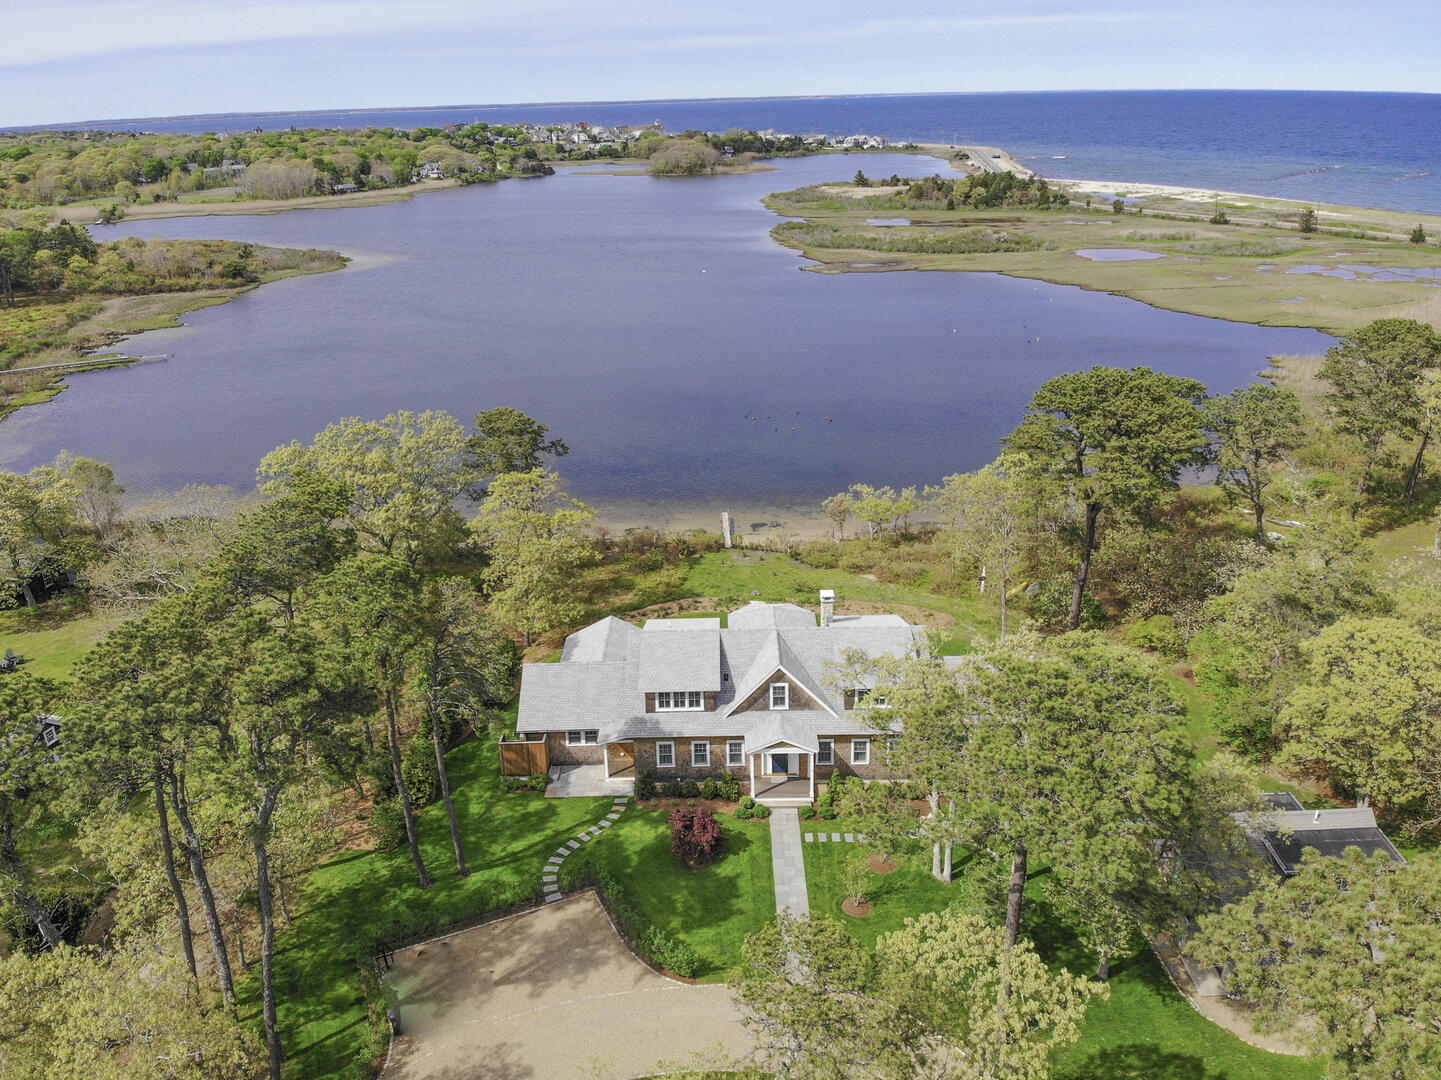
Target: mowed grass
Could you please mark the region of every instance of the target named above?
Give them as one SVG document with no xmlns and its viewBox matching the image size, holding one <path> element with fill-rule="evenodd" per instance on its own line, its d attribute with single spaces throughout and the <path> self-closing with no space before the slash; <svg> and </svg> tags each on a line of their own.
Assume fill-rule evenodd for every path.
<svg viewBox="0 0 1441 1080">
<path fill-rule="evenodd" d="M 75 612 L 61 599 L 36 609 L 20 608 L 0 611 L 0 654 L 9 647 L 25 659 L 20 669 L 31 674 L 57 679 L 69 677 L 80 658 L 106 634 L 114 622 L 101 616 Z"/>
<path fill-rule="evenodd" d="M 585 854 L 595 866 L 616 880 L 645 925 L 657 927 L 673 938 L 682 939 L 698 952 L 703 962 L 697 977 L 706 982 L 725 982 L 739 965 L 744 937 L 758 930 L 775 915 L 769 824 L 765 821 L 739 821 L 727 814 L 717 814 L 724 836 L 721 857 L 713 864 L 691 870 L 671 853 L 667 817 L 670 809 L 648 810 L 633 807 Z"/>
<path fill-rule="evenodd" d="M 1140 945 L 1112 964 L 1109 999 L 1089 1007 L 1079 1041 L 1053 1055 L 1053 1080 L 1319 1080 L 1325 1070 L 1321 1059 L 1286 1057 L 1252 1047 L 1200 1015 L 1177 990 L 1149 946 Z M 921 856 L 900 856 L 900 868 L 890 875 L 871 875 L 872 915 L 856 919 L 841 913 L 843 870 L 846 860 L 867 850 L 860 844 L 803 844 L 812 914 L 834 918 L 865 947 L 873 947 L 881 934 L 900 928 L 907 918 L 968 901 L 963 884 L 946 885 L 932 878 Z M 1059 918 L 1046 901 L 1043 885 L 1045 869 L 1032 872 L 1023 919 L 1023 933 L 1050 964 L 1092 977 L 1096 970 L 1096 957 L 1077 942 L 1076 933 Z M 801 823 L 802 831 L 854 832 L 853 824 L 817 821 Z"/>
<path fill-rule="evenodd" d="M 457 876 L 443 806 L 434 804 L 419 815 L 423 854 L 435 884 L 421 891 L 407 850 L 346 852 L 308 875 L 296 921 L 277 936 L 275 984 L 285 1047 L 290 1061 L 288 1076 L 303 1078 L 368 1076 L 370 1038 L 358 964 L 373 941 L 405 927 L 442 927 L 539 898 L 542 867 L 555 848 L 601 818 L 611 805 L 610 798 L 545 799 L 537 793 L 498 793 L 498 748 L 490 740 L 465 743 L 448 756 L 456 806 L 472 872 L 465 880 Z M 258 970 L 245 979 L 242 1007 L 248 1017 L 258 1018 Z"/>
</svg>

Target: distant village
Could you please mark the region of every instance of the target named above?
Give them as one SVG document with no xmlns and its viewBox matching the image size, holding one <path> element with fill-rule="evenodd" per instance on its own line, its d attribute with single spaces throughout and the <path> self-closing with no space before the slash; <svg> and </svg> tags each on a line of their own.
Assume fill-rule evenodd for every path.
<svg viewBox="0 0 1441 1080">
<path fill-rule="evenodd" d="M 648 134 L 667 134 L 664 127 L 658 119 L 654 124 L 606 127 L 582 121 L 568 124 L 524 124 L 516 125 L 532 143 L 568 144 L 596 148 L 607 146 L 622 148 Z M 860 134 L 838 135 L 812 134 L 800 135 L 767 129 L 752 133 L 767 143 L 792 144 L 798 139 L 803 145 L 816 149 L 882 149 L 892 145 L 885 136 Z"/>
</svg>

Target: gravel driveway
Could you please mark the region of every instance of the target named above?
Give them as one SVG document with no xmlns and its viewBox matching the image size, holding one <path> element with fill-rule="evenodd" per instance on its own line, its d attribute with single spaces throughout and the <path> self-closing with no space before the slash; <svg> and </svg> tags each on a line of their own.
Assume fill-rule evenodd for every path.
<svg viewBox="0 0 1441 1080">
<path fill-rule="evenodd" d="M 587 894 L 397 953 L 387 982 L 397 991 L 403 1035 L 396 1040 L 385 1080 L 545 1080 L 576 1077 L 619 1080 L 651 1074 L 660 1062 L 675 1062 L 718 1047 L 735 1056 L 745 1055 L 754 1045 L 726 986 L 684 984 L 660 975 L 638 960 L 617 936 L 594 894 Z"/>
</svg>

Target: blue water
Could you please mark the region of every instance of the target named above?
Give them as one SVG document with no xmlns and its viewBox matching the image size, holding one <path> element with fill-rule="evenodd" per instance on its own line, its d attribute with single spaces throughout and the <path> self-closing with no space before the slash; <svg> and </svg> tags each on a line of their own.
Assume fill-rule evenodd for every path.
<svg viewBox="0 0 1441 1080">
<path fill-rule="evenodd" d="M 399 204 L 254 216 L 125 222 L 95 235 L 215 237 L 372 253 L 341 272 L 286 279 L 186 316 L 186 329 L 143 335 L 130 344 L 139 353 L 170 353 L 169 362 L 75 375 L 54 402 L 21 410 L 0 423 L 0 466 L 24 470 L 65 450 L 109 462 L 133 494 L 195 482 L 250 486 L 261 455 L 350 414 L 376 418 L 398 409 L 445 409 L 464 420 L 484 408 L 516 406 L 550 425 L 573 449 L 560 465 L 577 495 L 625 521 L 656 520 L 645 507 L 730 509 L 744 525 L 769 508 L 804 506 L 814 513 L 824 498 L 852 484 L 931 484 L 991 460 L 1041 381 L 1095 364 L 1148 366 L 1199 378 L 1218 394 L 1254 380 L 1272 354 L 1319 354 L 1333 341 L 1316 331 L 1261 327 L 1179 314 L 1110 295 L 990 274 L 913 272 L 827 275 L 800 272 L 806 261 L 768 236 L 778 218 L 759 203 L 767 192 L 849 176 L 855 162 L 815 156 L 777 161 L 778 171 L 689 179 L 596 175 L 566 168 L 553 177 L 431 192 Z M 878 174 L 945 170 L 936 158 L 884 154 L 866 161 Z"/>
<path fill-rule="evenodd" d="M 412 109 L 199 117 L 96 123 L 90 126 L 190 132 L 296 127 L 412 127 L 477 121 L 550 123 L 584 120 L 602 124 L 662 122 L 668 130 L 750 128 L 799 133 L 868 133 L 915 141 L 977 143 L 1004 147 L 1043 175 L 1060 178 L 1116 180 L 1191 185 L 1296 199 L 1438 214 L 1441 206 L 1441 94 L 1266 91 L 1097 91 L 1093 92 L 910 95 L 626 103 L 464 106 Z"/>
</svg>

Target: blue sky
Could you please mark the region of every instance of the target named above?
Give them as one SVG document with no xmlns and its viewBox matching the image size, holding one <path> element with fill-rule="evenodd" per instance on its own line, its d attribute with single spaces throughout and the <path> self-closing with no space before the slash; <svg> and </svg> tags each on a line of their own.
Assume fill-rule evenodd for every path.
<svg viewBox="0 0 1441 1080">
<path fill-rule="evenodd" d="M 194 113 L 452 104 L 857 93 L 1094 89 L 1232 88 L 1441 91 L 1441 68 L 1430 54 L 1441 39 L 1441 7 L 1432 0 L 1393 0 L 1370 6 L 1336 0 L 1148 0 L 1010 0 L 985 4 L 920 0 L 885 5 L 869 0 L 733 0 L 717 5 L 651 0 L 469 0 L 0 0 L 0 126 Z"/>
</svg>

